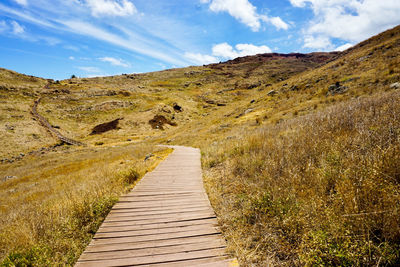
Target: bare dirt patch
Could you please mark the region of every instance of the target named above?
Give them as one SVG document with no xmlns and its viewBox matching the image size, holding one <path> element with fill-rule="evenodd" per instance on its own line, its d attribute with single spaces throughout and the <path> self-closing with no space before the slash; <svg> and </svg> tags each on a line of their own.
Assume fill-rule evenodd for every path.
<svg viewBox="0 0 400 267">
<path fill-rule="evenodd" d="M 162 115 L 156 115 L 152 118 L 154 119 L 149 120 L 149 124 L 151 125 L 153 129 L 159 129 L 164 130 L 163 126 L 166 124 L 168 124 L 172 126 L 176 126 L 178 125 L 174 122 L 173 122 Z"/>
<path fill-rule="evenodd" d="M 104 123 L 98 125 L 93 128 L 91 133 L 89 134 L 91 135 L 100 134 L 111 130 L 118 129 L 119 129 L 118 126 L 119 121 L 123 119 L 124 118 L 117 118 L 117 119 Z"/>
</svg>

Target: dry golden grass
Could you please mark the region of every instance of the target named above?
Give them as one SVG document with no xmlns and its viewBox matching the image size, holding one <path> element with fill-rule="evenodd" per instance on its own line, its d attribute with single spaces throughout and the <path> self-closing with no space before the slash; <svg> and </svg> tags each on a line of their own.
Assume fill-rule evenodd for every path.
<svg viewBox="0 0 400 267">
<path fill-rule="evenodd" d="M 244 266 L 287 265 L 335 265 L 348 266 L 395 265 L 400 264 L 400 125 L 400 92 L 391 92 L 371 97 L 361 98 L 338 104 L 323 111 L 291 119 L 276 125 L 265 126 L 253 134 L 246 134 L 240 140 L 220 142 L 203 150 L 203 165 L 207 171 L 205 175 L 208 192 L 222 224 L 223 231 L 228 239 L 230 246 Z"/>
<path fill-rule="evenodd" d="M 137 180 L 153 168 L 170 153 L 171 149 L 159 148 L 149 145 L 132 145 L 123 147 L 109 147 L 105 149 L 90 149 L 52 153 L 36 158 L 26 158 L 21 166 L 6 169 L 19 177 L 2 183 L 0 189 L 1 216 L 0 223 L 0 253 L 1 265 L 10 266 L 40 266 L 73 265 L 113 205 L 123 193 L 132 188 Z M 154 153 L 150 160 L 144 161 L 145 154 Z"/>
</svg>

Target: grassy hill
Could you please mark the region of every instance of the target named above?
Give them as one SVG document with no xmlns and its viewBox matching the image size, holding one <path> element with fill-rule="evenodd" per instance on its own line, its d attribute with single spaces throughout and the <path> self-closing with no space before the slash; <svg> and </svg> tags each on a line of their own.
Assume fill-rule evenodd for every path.
<svg viewBox="0 0 400 267">
<path fill-rule="evenodd" d="M 285 265 L 397 265 L 400 260 L 400 221 L 399 147 L 400 83 L 400 26 L 360 43 L 345 52 L 300 54 L 264 54 L 239 58 L 222 63 L 148 73 L 96 78 L 77 78 L 60 81 L 46 80 L 0 69 L 0 160 L 0 211 L 0 256 L 6 264 L 73 264 L 97 227 L 119 195 L 170 152 L 154 146 L 159 143 L 191 145 L 201 147 L 205 182 L 212 203 L 218 215 L 231 252 L 246 266 Z M 63 145 L 31 117 L 33 102 L 40 97 L 38 112 L 61 134 L 84 143 L 86 147 Z M 95 126 L 116 120 L 120 122 L 97 128 L 109 130 L 102 133 L 93 130 Z M 145 155 L 153 155 L 149 161 L 143 161 Z"/>
</svg>

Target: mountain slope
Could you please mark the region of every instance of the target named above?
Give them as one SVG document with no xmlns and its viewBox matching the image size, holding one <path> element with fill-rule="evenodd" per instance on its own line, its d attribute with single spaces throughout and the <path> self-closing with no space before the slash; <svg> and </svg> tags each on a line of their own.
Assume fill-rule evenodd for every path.
<svg viewBox="0 0 400 267">
<path fill-rule="evenodd" d="M 68 255 L 56 241 L 46 248 L 47 241 L 58 239 L 50 235 L 32 236 L 31 224 L 16 210 L 24 195 L 25 210 L 38 208 L 28 203 L 53 203 L 62 208 L 65 197 L 56 200 L 64 185 L 79 195 L 83 188 L 91 195 L 99 192 L 87 185 L 88 181 L 96 181 L 96 177 L 86 177 L 83 170 L 98 168 L 98 157 L 106 167 L 124 170 L 131 163 L 140 168 L 143 156 L 157 150 L 151 145 L 161 143 L 193 145 L 202 148 L 206 187 L 218 215 L 232 252 L 246 265 L 356 265 L 397 264 L 400 258 L 398 209 L 399 205 L 399 105 L 400 59 L 400 27 L 396 27 L 340 53 L 282 54 L 265 54 L 240 58 L 218 64 L 141 74 L 126 74 L 112 77 L 82 78 L 54 81 L 22 75 L 5 69 L 0 70 L 0 117 L 0 155 L 3 159 L 0 169 L 0 177 L 16 177 L 1 183 L 0 197 L 10 203 L 0 208 L 6 213 L 0 227 L 0 236 L 9 236 L 3 229 L 18 229 L 19 224 L 25 225 L 6 239 L 7 248 L 1 251 L 1 258 L 21 247 L 30 256 L 32 247 L 45 249 L 50 258 L 40 258 L 50 264 L 52 255 Z M 32 105 L 40 95 L 42 99 L 37 112 L 63 135 L 84 142 L 88 147 L 54 146 L 58 143 L 30 114 Z M 74 238 L 76 253 L 86 242 L 82 236 L 90 236 L 91 222 L 99 217 L 88 219 L 89 230 L 83 227 Z M 34 184 L 49 180 L 52 174 L 55 178 L 51 186 L 58 190 L 38 191 Z M 85 210 L 99 202 L 84 202 L 74 208 Z M 99 199 L 102 212 L 106 212 L 108 200 Z M 108 179 L 101 175 L 100 181 L 114 183 L 112 174 Z M 84 215 L 75 210 L 71 217 Z M 72 177 L 68 183 L 63 182 L 64 177 Z M 33 221 L 42 221 L 38 214 Z M 78 255 L 69 255 L 72 262 Z"/>
</svg>

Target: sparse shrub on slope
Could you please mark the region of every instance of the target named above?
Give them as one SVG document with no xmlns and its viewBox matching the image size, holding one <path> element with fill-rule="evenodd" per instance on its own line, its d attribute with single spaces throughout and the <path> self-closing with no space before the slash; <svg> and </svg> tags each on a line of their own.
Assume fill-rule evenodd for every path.
<svg viewBox="0 0 400 267">
<path fill-rule="evenodd" d="M 233 250 L 245 266 L 266 266 L 266 264 L 320 266 L 331 265 L 350 266 L 383 265 L 392 266 L 400 264 L 400 92 L 392 92 L 379 96 L 352 100 L 327 109 L 321 112 L 300 117 L 272 126 L 266 127 L 254 134 L 245 136 L 239 141 L 230 141 L 208 149 L 203 156 L 203 164 L 207 169 L 205 178 L 212 203 L 221 219 L 222 228 Z"/>
</svg>

